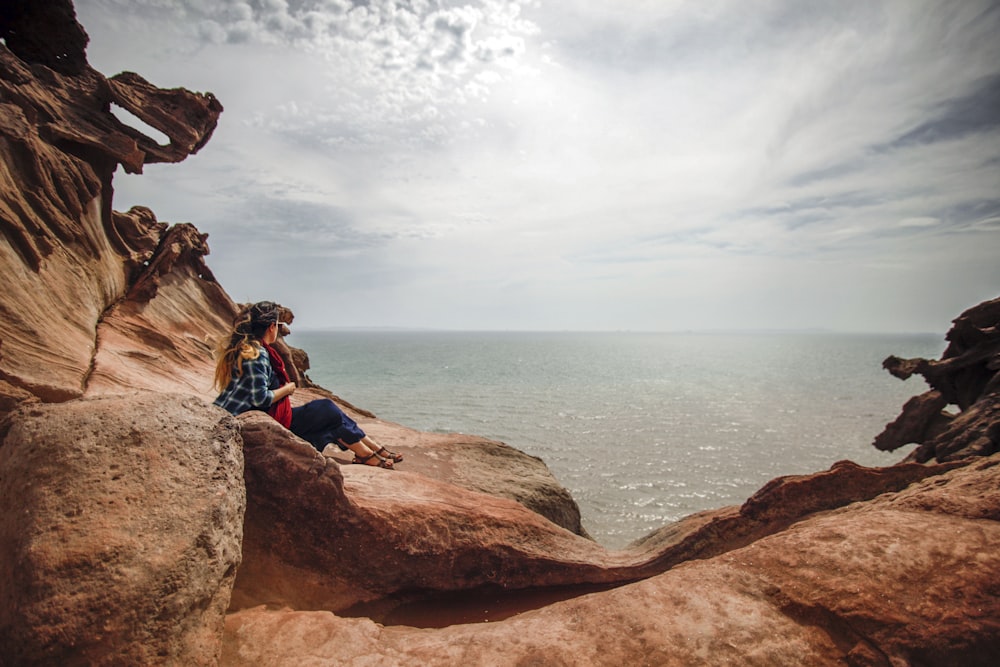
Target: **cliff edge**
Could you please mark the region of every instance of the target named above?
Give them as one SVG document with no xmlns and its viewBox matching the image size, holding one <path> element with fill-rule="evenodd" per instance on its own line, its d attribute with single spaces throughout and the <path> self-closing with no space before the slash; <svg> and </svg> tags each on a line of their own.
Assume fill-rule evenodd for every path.
<svg viewBox="0 0 1000 667">
<path fill-rule="evenodd" d="M 0 296 L 0 556 L 0 664 L 90 665 L 500 665 L 991 664 L 1000 652 L 1000 456 L 997 452 L 998 301 L 987 302 L 956 319 L 943 360 L 886 360 L 894 375 L 922 374 L 930 385 L 874 443 L 885 449 L 918 442 L 913 454 L 896 466 L 874 469 L 844 461 L 816 474 L 775 479 L 741 506 L 700 513 L 658 530 L 620 551 L 608 551 L 585 536 L 575 502 L 540 461 L 499 442 L 468 436 L 423 433 L 379 419 L 308 381 L 306 352 L 287 349 L 300 381 L 295 401 L 331 396 L 388 448 L 406 453 L 406 468 L 392 472 L 349 464 L 337 451 L 322 455 L 260 412 L 234 418 L 210 404 L 214 347 L 230 325 L 236 306 L 206 265 L 207 237 L 190 224 L 164 224 L 147 208 L 113 211 L 113 176 L 118 167 L 135 174 L 152 162 L 180 162 L 206 146 L 224 108 L 210 93 L 159 89 L 132 72 L 107 78 L 86 64 L 87 36 L 68 0 L 41 3 L 19 0 L 0 5 L 0 269 L 7 285 Z M 170 138 L 163 146 L 116 120 L 110 105 L 122 106 Z"/>
</svg>

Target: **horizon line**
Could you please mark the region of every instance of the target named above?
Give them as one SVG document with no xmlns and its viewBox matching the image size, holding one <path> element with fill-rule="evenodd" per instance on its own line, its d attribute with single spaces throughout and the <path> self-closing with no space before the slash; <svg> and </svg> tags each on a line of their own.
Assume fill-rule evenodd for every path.
<svg viewBox="0 0 1000 667">
<path fill-rule="evenodd" d="M 945 333 L 930 331 L 841 330 L 821 327 L 787 328 L 697 328 L 675 329 L 632 329 L 628 328 L 610 329 L 499 329 L 488 328 L 477 329 L 434 327 L 417 327 L 388 325 L 334 326 L 308 326 L 296 327 L 292 324 L 293 331 L 305 333 L 366 332 L 372 333 L 385 332 L 444 333 L 550 333 L 625 334 L 826 334 L 849 335 L 901 335 L 940 336 L 944 340 Z"/>
</svg>

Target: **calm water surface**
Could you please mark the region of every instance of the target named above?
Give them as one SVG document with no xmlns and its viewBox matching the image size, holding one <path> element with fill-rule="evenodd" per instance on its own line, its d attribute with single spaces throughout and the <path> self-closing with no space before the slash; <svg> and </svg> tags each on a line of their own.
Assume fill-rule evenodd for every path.
<svg viewBox="0 0 1000 667">
<path fill-rule="evenodd" d="M 310 379 L 384 419 L 424 431 L 468 433 L 496 439 L 541 458 L 579 503 L 585 527 L 602 545 L 617 549 L 663 525 L 697 511 L 740 503 L 775 476 L 822 471 L 838 460 L 850 459 L 864 465 L 889 465 L 901 459 L 909 449 L 883 454 L 869 444 L 909 397 L 927 390 L 921 377 L 902 382 L 880 368 L 886 356 L 938 358 L 946 345 L 941 335 L 736 334 L 361 332 L 295 332 L 288 342 L 310 353 Z"/>
</svg>

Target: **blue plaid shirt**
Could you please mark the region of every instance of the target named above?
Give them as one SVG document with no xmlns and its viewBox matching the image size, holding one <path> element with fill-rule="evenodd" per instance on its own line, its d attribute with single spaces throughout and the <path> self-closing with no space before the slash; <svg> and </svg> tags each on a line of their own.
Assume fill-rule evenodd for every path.
<svg viewBox="0 0 1000 667">
<path fill-rule="evenodd" d="M 225 409 L 235 415 L 254 409 L 265 411 L 269 409 L 274 399 L 274 393 L 271 387 L 277 385 L 278 380 L 273 371 L 267 351 L 261 347 L 258 358 L 242 360 L 242 375 L 238 376 L 234 367 L 229 384 L 215 400 L 214 404 Z"/>
</svg>

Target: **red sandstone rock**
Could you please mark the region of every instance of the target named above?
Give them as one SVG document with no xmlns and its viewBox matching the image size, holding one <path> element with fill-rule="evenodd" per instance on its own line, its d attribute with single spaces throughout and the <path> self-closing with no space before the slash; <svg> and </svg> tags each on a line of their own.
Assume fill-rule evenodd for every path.
<svg viewBox="0 0 1000 667">
<path fill-rule="evenodd" d="M 403 452 L 413 451 L 419 455 L 407 459 L 399 469 L 416 473 L 466 489 L 513 500 L 575 534 L 588 536 L 582 524 L 579 507 L 569 492 L 561 486 L 541 459 L 529 455 L 503 443 L 464 434 L 425 433 L 375 418 L 362 412 L 355 416 L 366 431 L 391 450 Z"/>
<path fill-rule="evenodd" d="M 241 416 L 245 446 L 248 498 L 243 561 L 233 595 L 234 609 L 263 603 L 303 609 L 344 610 L 357 603 L 373 601 L 406 590 L 454 591 L 490 585 L 518 588 L 609 580 L 621 575 L 604 573 L 597 564 L 605 551 L 593 542 L 556 525 L 514 501 L 467 490 L 405 468 L 411 460 L 453 458 L 456 452 L 443 442 L 408 443 L 406 449 L 385 436 L 381 441 L 407 453 L 407 460 L 393 471 L 346 463 L 351 457 L 324 457 L 262 413 Z M 495 469 L 501 478 L 517 470 L 517 457 L 510 455 L 507 467 Z M 535 461 L 523 454 L 521 464 Z"/>
<path fill-rule="evenodd" d="M 166 231 L 147 210 L 124 215 L 111 212 L 111 177 L 118 164 L 136 173 L 148 162 L 177 161 L 198 150 L 211 135 L 222 109 L 214 97 L 181 90 L 159 91 L 137 77 L 121 75 L 111 82 L 87 65 L 83 52 L 88 37 L 75 20 L 71 2 L 56 0 L 44 3 L 6 2 L 0 20 L 0 140 L 0 271 L 7 285 L 0 293 L 0 309 L 8 325 L 1 334 L 0 379 L 46 401 L 65 400 L 85 394 L 98 343 L 97 329 L 111 308 L 142 309 L 154 297 L 158 283 L 180 265 L 203 280 L 201 304 L 191 309 L 210 329 L 213 314 L 227 321 L 233 307 L 200 259 L 207 251 L 201 234 Z M 172 138 L 167 149 L 118 121 L 110 111 L 112 101 L 138 110 L 146 121 Z M 162 340 L 150 345 L 148 339 L 108 353 L 131 357 L 132 365 L 171 346 Z M 180 342 L 176 351 L 196 361 L 205 348 Z M 182 291 L 190 291 L 198 281 L 171 279 Z M 172 388 L 188 390 L 191 384 L 183 379 Z M 8 403 L 16 394 L 3 394 Z"/>
<path fill-rule="evenodd" d="M 145 393 L 22 408 L 6 420 L 0 453 L 0 560 L 4 565 L 0 586 L 0 664 L 97 665 L 214 665 L 220 652 L 220 633 L 240 555 L 245 498 L 240 441 L 231 417 L 191 396 Z"/>
<path fill-rule="evenodd" d="M 940 360 L 888 358 L 882 364 L 891 374 L 904 380 L 917 373 L 925 378 L 932 390 L 907 402 L 900 416 L 875 438 L 873 445 L 882 450 L 892 450 L 907 444 L 916 443 L 921 444 L 907 459 L 920 462 L 957 460 L 967 456 L 984 456 L 1000 451 L 1000 330 L 1000 298 L 977 305 L 958 317 L 946 337 L 949 343 Z M 957 406 L 960 411 L 957 415 L 942 411 L 947 404 Z"/>
<path fill-rule="evenodd" d="M 894 375 L 921 374 L 960 415 L 940 417 L 940 398 L 919 399 L 880 444 L 922 440 L 919 460 L 953 461 L 934 466 L 911 463 L 875 470 L 840 462 L 827 472 L 774 480 L 742 506 L 701 513 L 655 532 L 620 552 L 609 552 L 582 536 L 576 505 L 540 462 L 505 445 L 467 436 L 426 434 L 388 423 L 338 398 L 373 436 L 407 456 L 396 472 L 349 465 L 335 449 L 327 460 L 261 413 L 235 420 L 199 399 L 211 397 L 212 350 L 229 326 L 235 307 L 204 262 L 207 239 L 192 226 L 160 224 L 149 209 L 112 212 L 111 179 L 118 163 L 133 173 L 149 162 L 181 160 L 206 144 L 222 108 L 211 95 L 155 88 L 133 73 L 106 79 L 85 63 L 86 37 L 67 0 L 40 3 L 17 0 L 0 6 L 0 270 L 8 286 L 0 295 L 6 325 L 0 337 L 0 558 L 11 570 L 0 582 L 0 661 L 70 664 L 214 664 L 222 651 L 223 664 L 569 664 L 991 664 L 998 651 L 997 521 L 1000 516 L 996 456 L 971 464 L 963 456 L 997 451 L 998 300 L 970 310 L 955 322 L 943 360 L 886 360 Z M 166 148 L 119 123 L 108 110 L 113 102 L 129 109 L 172 138 Z M 295 401 L 331 394 L 308 381 L 305 351 L 286 350 L 300 372 Z M 245 482 L 241 484 L 235 440 L 240 427 L 246 451 Z M 222 632 L 220 618 L 232 585 L 231 613 Z M 244 557 L 234 583 L 235 548 Z M 239 538 L 244 491 L 247 526 Z"/>
<path fill-rule="evenodd" d="M 883 469 L 869 469 L 844 461 L 824 473 L 776 479 L 741 507 L 701 513 L 654 533 L 621 552 L 611 552 L 542 518 L 519 504 L 443 482 L 456 452 L 439 436 L 409 441 L 406 428 L 362 420 L 363 427 L 392 449 L 403 451 L 408 457 L 396 472 L 346 464 L 351 459 L 328 447 L 329 460 L 261 413 L 241 416 L 246 457 L 247 509 L 243 560 L 233 594 L 234 611 L 263 604 L 302 610 L 321 609 L 338 613 L 357 613 L 358 604 L 385 614 L 400 606 L 458 591 L 510 591 L 621 584 L 657 574 L 686 561 L 717 556 L 779 532 L 813 514 L 868 500 L 954 468 L 960 463 L 932 466 L 909 464 Z M 521 463 L 512 455 L 501 459 L 492 472 L 502 479 Z M 481 462 L 475 478 L 489 478 L 489 460 Z"/>
<path fill-rule="evenodd" d="M 204 237 L 190 224 L 172 226 L 166 233 L 159 251 L 134 281 L 128 295 L 106 311 L 97 329 L 97 349 L 85 385 L 86 395 L 114 393 L 124 388 L 169 391 L 183 391 L 210 399 L 215 395 L 212 385 L 215 350 L 230 327 L 234 307 L 231 300 L 204 265 L 203 257 L 208 251 Z"/>
<path fill-rule="evenodd" d="M 808 517 L 771 536 L 714 558 L 688 561 L 657 576 L 607 591 L 588 594 L 502 619 L 430 629 L 382 625 L 368 619 L 346 618 L 326 612 L 251 608 L 228 616 L 222 665 L 378 664 L 387 666 L 428 665 L 891 665 L 992 665 L 1000 651 L 1000 560 L 994 557 L 1000 545 L 1000 462 L 994 458 L 945 473 L 899 492 Z"/>
</svg>

